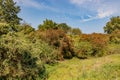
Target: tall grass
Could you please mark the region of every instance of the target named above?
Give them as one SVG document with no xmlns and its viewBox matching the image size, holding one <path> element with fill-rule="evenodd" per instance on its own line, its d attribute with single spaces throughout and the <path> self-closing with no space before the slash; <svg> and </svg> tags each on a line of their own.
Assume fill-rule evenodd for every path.
<svg viewBox="0 0 120 80">
<path fill-rule="evenodd" d="M 60 63 L 53 66 L 46 65 L 48 66 L 46 66 L 47 68 L 48 73 L 49 71 L 48 80 L 119 80 L 120 78 L 120 54 L 114 54 L 112 55 L 106 56 L 99 58 L 93 58 L 84 60 L 80 60 L 76 58 L 74 58 L 70 60 L 66 60 L 62 62 L 60 62 Z"/>
</svg>

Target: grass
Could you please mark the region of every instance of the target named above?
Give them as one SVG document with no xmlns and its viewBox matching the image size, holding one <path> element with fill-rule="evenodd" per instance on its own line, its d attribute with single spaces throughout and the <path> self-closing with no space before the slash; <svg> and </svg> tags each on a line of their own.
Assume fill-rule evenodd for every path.
<svg viewBox="0 0 120 80">
<path fill-rule="evenodd" d="M 96 58 L 81 60 L 76 58 L 70 59 L 72 60 L 67 60 L 60 62 L 59 63 L 52 66 L 48 65 L 46 65 L 48 73 L 49 73 L 48 78 L 48 80 L 120 80 L 120 54 L 115 54 L 111 55 L 98 58 Z"/>
</svg>

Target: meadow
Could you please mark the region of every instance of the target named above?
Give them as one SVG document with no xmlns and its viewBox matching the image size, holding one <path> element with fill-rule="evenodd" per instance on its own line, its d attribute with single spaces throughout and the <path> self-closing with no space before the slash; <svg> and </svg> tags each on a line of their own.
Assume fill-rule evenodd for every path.
<svg viewBox="0 0 120 80">
<path fill-rule="evenodd" d="M 47 71 L 49 72 L 48 76 L 48 80 L 120 80 L 120 54 L 114 54 L 112 55 L 106 56 L 98 58 L 93 58 L 82 60 L 77 59 L 79 58 L 74 58 L 70 60 L 66 60 L 62 61 L 57 64 L 50 66 L 51 65 L 46 65 Z"/>
</svg>

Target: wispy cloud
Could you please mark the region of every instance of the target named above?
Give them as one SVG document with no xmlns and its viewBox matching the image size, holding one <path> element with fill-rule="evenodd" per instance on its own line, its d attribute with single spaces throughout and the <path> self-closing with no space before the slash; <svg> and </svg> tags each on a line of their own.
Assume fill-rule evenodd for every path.
<svg viewBox="0 0 120 80">
<path fill-rule="evenodd" d="M 31 7 L 42 10 L 43 9 L 51 10 L 52 11 L 57 11 L 57 9 L 54 9 L 56 8 L 43 4 L 45 3 L 34 1 L 36 0 L 14 0 L 14 1 L 23 6 Z"/>
<path fill-rule="evenodd" d="M 78 16 L 80 21 L 84 21 L 83 22 L 94 20 L 97 19 L 101 19 L 111 16 L 115 14 L 120 13 L 119 10 L 120 12 L 119 5 L 120 1 L 118 0 L 112 1 L 114 0 L 109 1 L 111 0 L 108 1 L 104 0 L 66 0 L 68 1 L 72 4 L 70 5 L 74 5 L 80 8 L 79 10 L 80 10 L 80 11 L 78 11 L 72 10 L 68 11 L 67 9 L 61 9 L 63 8 L 47 5 L 50 3 L 42 3 L 45 1 L 30 0 L 14 0 L 14 1 L 23 6 L 31 7 L 37 9 L 42 10 L 46 10 L 55 12 L 59 14 L 66 15 L 64 14 L 68 15 L 70 15 L 65 17 L 71 18 Z M 81 8 L 84 8 L 89 11 L 88 13 L 86 12 L 85 14 L 81 15 L 81 11 Z M 55 3 L 58 4 L 59 6 L 59 3 Z M 90 14 L 95 14 L 93 15 Z M 87 15 L 87 19 L 86 17 Z M 76 13 L 73 13 L 74 12 Z"/>
<path fill-rule="evenodd" d="M 26 6 L 32 7 L 40 9 L 44 7 L 43 5 L 35 1 L 31 0 L 13 0 L 19 4 Z"/>
<path fill-rule="evenodd" d="M 70 0 L 71 3 L 79 5 L 90 2 L 99 2 L 99 0 Z"/>
<path fill-rule="evenodd" d="M 118 12 L 120 9 L 119 10 L 119 5 L 120 1 L 117 1 L 117 0 L 113 2 L 113 1 L 98 0 L 70 0 L 71 3 L 81 8 L 82 7 L 87 8 L 85 9 L 92 10 L 90 11 L 97 14 L 87 19 L 82 18 L 84 19 L 80 20 L 85 22 L 86 21 L 91 21 L 92 20 L 105 18 L 111 16 L 115 14 L 120 13 L 120 12 Z"/>
</svg>

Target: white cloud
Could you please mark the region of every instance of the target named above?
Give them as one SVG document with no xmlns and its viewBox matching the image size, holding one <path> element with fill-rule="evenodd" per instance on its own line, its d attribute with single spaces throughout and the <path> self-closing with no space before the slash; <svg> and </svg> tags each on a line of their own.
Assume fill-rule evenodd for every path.
<svg viewBox="0 0 120 80">
<path fill-rule="evenodd" d="M 120 14 L 119 10 L 120 12 L 119 3 L 120 5 L 120 1 L 115 0 L 117 1 L 113 1 L 99 0 L 70 0 L 71 3 L 81 8 L 82 7 L 83 7 L 91 11 L 91 13 L 94 12 L 92 13 L 96 13 L 96 15 L 91 17 L 87 19 L 83 19 L 82 21 L 88 21 L 96 19 L 100 19 L 108 17 L 116 14 Z"/>
<path fill-rule="evenodd" d="M 70 2 L 74 4 L 79 5 L 90 2 L 94 2 L 95 3 L 100 1 L 98 0 L 70 0 Z"/>
<path fill-rule="evenodd" d="M 103 18 L 111 16 L 113 13 L 114 15 L 114 11 L 112 10 L 106 10 L 106 12 L 103 8 L 102 10 L 98 10 L 98 15 L 97 13 L 98 18 Z"/>
</svg>

